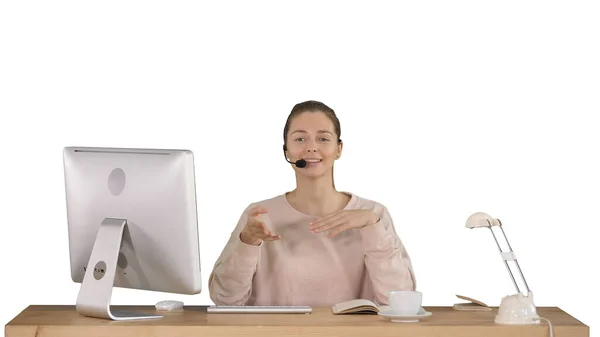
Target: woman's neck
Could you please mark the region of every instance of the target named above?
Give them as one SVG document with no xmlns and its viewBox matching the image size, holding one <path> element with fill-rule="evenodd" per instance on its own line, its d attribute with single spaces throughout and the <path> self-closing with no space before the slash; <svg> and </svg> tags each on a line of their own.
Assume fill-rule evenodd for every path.
<svg viewBox="0 0 600 337">
<path fill-rule="evenodd" d="M 297 188 L 286 195 L 288 201 L 294 208 L 303 213 L 318 216 L 323 216 L 334 212 L 343 209 L 349 201 L 349 196 L 343 193 L 339 192 L 333 187 L 333 183 L 331 178 L 313 179 L 303 179 L 299 177 L 297 180 Z"/>
</svg>

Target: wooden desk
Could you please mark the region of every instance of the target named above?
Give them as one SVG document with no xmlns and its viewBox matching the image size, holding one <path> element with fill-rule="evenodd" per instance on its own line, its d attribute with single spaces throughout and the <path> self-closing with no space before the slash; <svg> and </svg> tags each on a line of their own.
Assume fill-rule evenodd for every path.
<svg viewBox="0 0 600 337">
<path fill-rule="evenodd" d="M 205 306 L 190 306 L 179 312 L 166 312 L 163 319 L 144 321 L 118 322 L 79 316 L 73 306 L 29 306 L 5 326 L 6 337 L 52 337 L 141 336 L 196 336 L 200 337 L 217 336 L 318 336 L 322 337 L 329 336 L 395 336 L 450 336 L 479 337 L 483 336 L 542 337 L 550 336 L 546 321 L 534 326 L 518 326 L 498 325 L 493 322 L 497 308 L 487 312 L 458 312 L 449 307 L 426 307 L 433 315 L 416 323 L 394 323 L 383 317 L 376 315 L 333 315 L 330 308 L 313 308 L 313 314 L 223 314 L 207 313 Z M 556 337 L 577 336 L 589 336 L 589 327 L 580 322 L 558 308 L 538 308 L 538 313 L 552 321 L 554 333 Z M 146 312 L 156 312 L 152 306 L 136 307 L 118 307 L 122 309 Z"/>
</svg>

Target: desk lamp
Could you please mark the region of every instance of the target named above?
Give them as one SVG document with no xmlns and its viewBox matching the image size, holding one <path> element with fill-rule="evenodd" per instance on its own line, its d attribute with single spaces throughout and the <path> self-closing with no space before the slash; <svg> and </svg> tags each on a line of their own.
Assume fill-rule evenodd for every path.
<svg viewBox="0 0 600 337">
<path fill-rule="evenodd" d="M 526 282 L 515 255 L 510 245 L 503 229 L 501 221 L 493 218 L 487 214 L 482 212 L 471 214 L 466 223 L 466 227 L 470 229 L 486 227 L 489 228 L 500 251 L 501 256 L 518 293 L 516 294 L 503 297 L 494 321 L 499 324 L 536 324 L 540 323 L 540 318 L 537 313 L 536 308 L 533 302 L 533 295 Z M 525 286 L 526 292 L 521 291 L 508 264 L 508 261 L 514 261 Z M 492 227 L 499 227 L 508 246 L 509 251 L 503 251 L 493 230 Z"/>
</svg>

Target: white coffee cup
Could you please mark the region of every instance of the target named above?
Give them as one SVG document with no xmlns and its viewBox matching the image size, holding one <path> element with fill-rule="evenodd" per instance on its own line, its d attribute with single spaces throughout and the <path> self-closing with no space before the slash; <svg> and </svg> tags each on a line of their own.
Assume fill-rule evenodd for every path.
<svg viewBox="0 0 600 337">
<path fill-rule="evenodd" d="M 390 305 L 392 309 L 395 314 L 404 315 L 417 315 L 421 307 L 422 301 L 422 293 L 417 291 L 392 291 L 388 293 L 388 300 Z"/>
</svg>

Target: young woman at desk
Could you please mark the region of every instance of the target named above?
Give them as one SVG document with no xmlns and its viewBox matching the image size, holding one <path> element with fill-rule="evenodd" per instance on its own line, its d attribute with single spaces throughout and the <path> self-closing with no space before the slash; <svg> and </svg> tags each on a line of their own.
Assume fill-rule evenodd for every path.
<svg viewBox="0 0 600 337">
<path fill-rule="evenodd" d="M 250 204 L 244 211 L 217 261 L 209 278 L 210 297 L 216 305 L 283 306 L 330 306 L 340 302 L 359 298 L 368 299 L 382 305 L 388 305 L 387 292 L 394 290 L 415 290 L 415 278 L 409 256 L 396 232 L 388 210 L 381 204 L 350 193 L 336 191 L 334 184 L 333 171 L 334 161 L 341 157 L 342 147 L 340 124 L 333 110 L 321 102 L 307 101 L 296 105 L 291 111 L 284 129 L 284 154 L 289 162 L 302 164 L 292 165 L 296 176 L 296 189 L 273 198 Z"/>
</svg>

